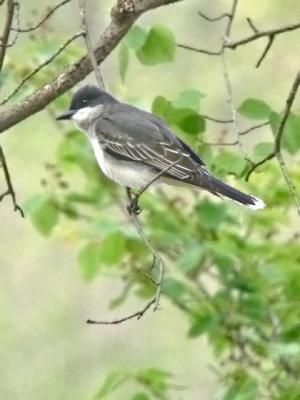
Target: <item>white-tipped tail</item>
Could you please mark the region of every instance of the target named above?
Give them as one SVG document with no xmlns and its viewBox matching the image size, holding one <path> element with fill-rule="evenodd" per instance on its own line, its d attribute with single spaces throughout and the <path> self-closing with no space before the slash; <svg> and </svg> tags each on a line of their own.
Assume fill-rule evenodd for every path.
<svg viewBox="0 0 300 400">
<path fill-rule="evenodd" d="M 257 210 L 265 208 L 265 203 L 260 199 L 254 196 L 251 196 L 253 200 L 253 203 L 255 204 L 244 204 L 249 208 L 255 210 Z"/>
</svg>

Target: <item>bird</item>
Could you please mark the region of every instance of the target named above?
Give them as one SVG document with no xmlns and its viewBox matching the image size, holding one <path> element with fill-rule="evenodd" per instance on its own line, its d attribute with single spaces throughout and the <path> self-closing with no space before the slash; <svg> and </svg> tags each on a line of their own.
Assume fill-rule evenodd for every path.
<svg viewBox="0 0 300 400">
<path fill-rule="evenodd" d="M 221 198 L 228 198 L 249 208 L 255 210 L 261 209 L 265 207 L 263 200 L 234 188 L 219 179 L 209 172 L 202 158 L 187 144 L 183 140 L 176 136 L 162 119 L 152 113 L 140 109 L 134 106 L 121 102 L 105 91 L 93 85 L 86 85 L 75 91 L 70 104 L 69 110 L 58 116 L 55 120 L 71 120 L 85 133 L 91 144 L 98 164 L 103 173 L 110 179 L 129 190 L 137 189 L 142 190 L 150 184 L 166 183 L 172 185 L 181 185 L 203 189 Z"/>
</svg>

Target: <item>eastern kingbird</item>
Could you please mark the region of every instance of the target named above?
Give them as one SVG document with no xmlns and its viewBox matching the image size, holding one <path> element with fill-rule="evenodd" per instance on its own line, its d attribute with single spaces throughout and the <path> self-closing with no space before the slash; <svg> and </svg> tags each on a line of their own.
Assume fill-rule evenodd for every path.
<svg viewBox="0 0 300 400">
<path fill-rule="evenodd" d="M 258 198 L 242 192 L 224 183 L 209 173 L 203 161 L 190 147 L 174 134 L 170 130 L 163 120 L 153 114 L 139 109 L 133 106 L 120 102 L 109 94 L 92 85 L 88 85 L 79 89 L 73 96 L 69 110 L 56 118 L 58 120 L 72 119 L 80 129 L 85 132 L 93 148 L 98 164 L 105 175 L 122 186 L 133 189 L 142 189 L 161 172 L 165 171 L 155 183 L 181 184 L 204 189 L 219 197 L 224 196 L 253 209 L 260 209 L 265 207 L 264 202 Z"/>
</svg>

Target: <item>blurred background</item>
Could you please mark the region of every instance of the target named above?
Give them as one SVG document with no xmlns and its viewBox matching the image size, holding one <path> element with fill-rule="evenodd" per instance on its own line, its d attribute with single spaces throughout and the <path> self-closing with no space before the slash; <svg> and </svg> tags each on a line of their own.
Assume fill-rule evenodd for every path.
<svg viewBox="0 0 300 400">
<path fill-rule="evenodd" d="M 0 223 L 1 229 L 0 252 L 1 277 L 0 282 L 0 378 L 1 400 L 32 399 L 41 400 L 70 399 L 75 400 L 92 399 L 109 372 L 115 369 L 133 371 L 154 366 L 171 372 L 180 388 L 171 392 L 170 398 L 195 400 L 218 399 L 222 386 L 213 367 L 216 361 L 205 337 L 187 338 L 187 316 L 163 296 L 160 312 L 149 312 L 139 321 L 132 320 L 120 325 L 102 326 L 86 325 L 86 318 L 109 319 L 128 314 L 140 308 L 142 300 L 133 295 L 119 308 L 109 310 L 109 302 L 120 293 L 122 282 L 115 277 L 120 270 L 100 275 L 89 282 L 83 278 L 78 263 L 78 240 L 72 222 L 66 221 L 55 229 L 55 234 L 44 236 L 39 233 L 28 216 L 24 219 L 14 212 L 10 198 L 6 197 L 0 205 Z M 131 56 L 125 84 L 120 78 L 118 70 L 118 48 L 103 63 L 101 70 L 107 89 L 117 97 L 150 111 L 154 97 L 162 95 L 174 100 L 184 88 L 195 88 L 206 95 L 201 104 L 201 113 L 221 118 L 231 118 L 221 66 L 221 59 L 177 49 L 174 62 L 148 67 Z M 233 89 L 234 104 L 238 106 L 246 98 L 261 98 L 277 111 L 281 110 L 299 65 L 298 43 L 300 34 L 298 30 L 278 37 L 259 70 L 254 67 L 265 46 L 265 40 L 254 42 L 235 51 L 228 50 L 227 57 Z M 0 137 L 4 148 L 19 203 L 24 206 L 30 197 L 43 190 L 41 182 L 47 174 L 44 164 L 53 162 L 65 131 L 72 128 L 56 124 L 53 112 L 68 105 L 70 98 L 70 94 L 64 96 L 57 108 L 49 108 L 29 118 Z M 190 0 L 152 11 L 138 19 L 138 25 L 145 28 L 155 24 L 164 24 L 174 33 L 177 42 L 212 50 L 218 49 L 225 22 L 209 23 L 198 16 L 197 10 L 216 16 L 231 9 L 231 1 L 198 1 Z M 47 56 L 72 33 L 81 29 L 77 1 L 72 1 L 50 18 L 45 30 L 21 35 L 16 45 L 8 51 L 0 94 L 3 99 L 15 85 L 16 71 L 25 64 L 28 71 L 40 59 Z M 236 39 L 248 36 L 250 31 L 245 17 L 251 17 L 260 30 L 298 22 L 300 14 L 299 0 L 240 0 L 231 35 Z M 90 26 L 95 41 L 108 22 L 112 1 L 90 0 L 89 4 Z M 53 2 L 43 0 L 38 3 L 28 0 L 21 5 L 20 16 L 21 25 L 30 24 L 39 19 Z M 207 121 L 206 140 L 212 143 L 225 129 L 228 140 L 234 138 L 229 126 L 215 124 Z M 246 137 L 244 141 L 246 148 L 270 136 L 269 129 L 263 128 Z M 128 399 L 134 391 L 134 384 L 129 383 L 125 391 L 115 391 L 108 399 Z M 80 41 L 68 54 L 70 60 L 85 52 L 84 42 Z M 187 202 L 190 194 L 180 189 L 180 196 Z M 19 96 L 22 97 L 33 90 L 29 84 Z M 1 173 L 0 180 L 1 192 L 5 190 L 5 181 Z M 82 185 L 81 178 L 75 175 L 73 185 Z M 0 7 L 0 27 L 4 19 L 4 7 Z M 120 192 L 119 199 L 125 205 L 125 194 Z M 241 129 L 250 125 L 242 121 L 239 125 Z M 86 81 L 96 82 L 92 73 Z M 112 206 L 107 217 L 115 213 Z M 299 100 L 294 109 L 299 110 Z M 53 42 L 47 39 L 52 34 Z"/>
</svg>

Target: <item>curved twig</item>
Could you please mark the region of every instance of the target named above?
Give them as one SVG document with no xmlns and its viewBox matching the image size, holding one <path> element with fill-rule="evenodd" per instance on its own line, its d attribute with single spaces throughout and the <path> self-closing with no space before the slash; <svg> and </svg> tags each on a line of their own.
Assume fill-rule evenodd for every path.
<svg viewBox="0 0 300 400">
<path fill-rule="evenodd" d="M 64 5 L 70 2 L 72 0 L 63 0 L 55 6 L 49 10 L 41 20 L 34 25 L 30 27 L 26 28 L 22 28 L 18 27 L 16 28 L 12 27 L 12 30 L 20 33 L 24 33 L 31 32 L 37 29 L 53 14 L 60 8 Z"/>
<path fill-rule="evenodd" d="M 58 48 L 58 50 L 54 53 L 47 59 L 24 77 L 19 83 L 12 91 L 9 95 L 0 102 L 0 105 L 3 105 L 7 103 L 24 85 L 27 81 L 28 81 L 42 69 L 49 64 L 60 54 L 75 40 L 84 34 L 80 32 L 74 35 L 70 38 Z"/>
</svg>

